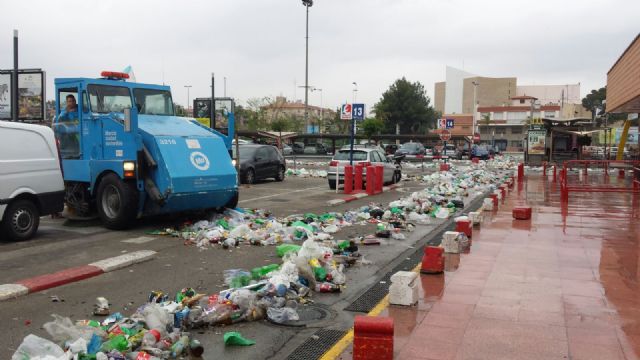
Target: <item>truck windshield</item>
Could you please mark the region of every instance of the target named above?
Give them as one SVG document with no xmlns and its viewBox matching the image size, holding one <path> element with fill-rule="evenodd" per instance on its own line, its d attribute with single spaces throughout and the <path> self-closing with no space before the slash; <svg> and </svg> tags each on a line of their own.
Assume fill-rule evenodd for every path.
<svg viewBox="0 0 640 360">
<path fill-rule="evenodd" d="M 174 116 L 174 108 L 170 91 L 151 89 L 136 88 L 134 92 L 135 103 L 139 110 L 139 114 Z"/>
<path fill-rule="evenodd" d="M 87 86 L 87 90 L 89 94 L 91 109 L 94 112 L 100 113 L 121 112 L 126 108 L 131 108 L 132 104 L 129 89 L 125 87 L 102 85 L 92 85 Z"/>
</svg>

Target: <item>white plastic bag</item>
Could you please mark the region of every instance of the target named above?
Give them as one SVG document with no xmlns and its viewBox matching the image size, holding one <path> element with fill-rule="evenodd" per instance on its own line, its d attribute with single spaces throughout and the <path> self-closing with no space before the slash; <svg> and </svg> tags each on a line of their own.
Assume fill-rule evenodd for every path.
<svg viewBox="0 0 640 360">
<path fill-rule="evenodd" d="M 68 357 L 60 346 L 48 340 L 44 339 L 32 334 L 28 334 L 24 339 L 16 351 L 12 356 L 11 360 L 68 360 Z"/>
<path fill-rule="evenodd" d="M 45 323 L 43 327 L 54 341 L 61 343 L 68 341 L 74 341 L 79 338 L 83 338 L 88 341 L 92 336 L 94 332 L 94 328 L 86 326 L 75 326 L 69 318 L 60 316 L 56 314 L 52 314 L 55 320 Z"/>
<path fill-rule="evenodd" d="M 323 228 L 322 230 L 326 233 L 332 234 L 338 232 L 339 229 L 337 225 L 333 224 L 332 224 Z"/>
<path fill-rule="evenodd" d="M 436 218 L 442 219 L 446 219 L 448 218 L 450 214 L 447 208 L 441 208 L 435 213 Z"/>
<path fill-rule="evenodd" d="M 318 243 L 317 243 L 312 239 L 308 239 L 303 242 L 302 248 L 299 250 L 298 255 L 308 260 L 315 258 L 322 258 L 324 254 L 323 250 L 321 248 Z"/>
<path fill-rule="evenodd" d="M 423 225 L 429 224 L 430 222 L 429 218 L 427 214 L 419 214 L 415 212 L 411 212 L 410 214 L 409 212 L 408 220 Z"/>
<path fill-rule="evenodd" d="M 229 235 L 229 238 L 235 238 L 233 239 L 241 238 L 250 233 L 252 231 L 251 230 L 247 224 L 243 224 L 239 226 L 238 226 L 231 231 Z"/>
</svg>

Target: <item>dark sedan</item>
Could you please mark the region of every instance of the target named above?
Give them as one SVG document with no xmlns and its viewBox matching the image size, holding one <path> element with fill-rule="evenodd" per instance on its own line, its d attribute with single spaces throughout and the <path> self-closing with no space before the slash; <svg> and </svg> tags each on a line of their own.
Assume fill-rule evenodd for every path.
<svg viewBox="0 0 640 360">
<path fill-rule="evenodd" d="M 252 184 L 259 180 L 273 178 L 277 181 L 283 181 L 285 177 L 286 165 L 285 160 L 276 147 L 269 145 L 259 145 L 250 144 L 246 145 L 239 145 L 240 155 L 240 179 L 243 184 Z M 236 157 L 236 150 L 233 146 L 233 152 L 234 160 Z"/>
<path fill-rule="evenodd" d="M 403 155 L 425 155 L 426 151 L 424 146 L 420 143 L 416 143 L 413 142 L 409 143 L 405 143 L 401 145 L 401 146 L 395 153 L 396 156 Z"/>
</svg>

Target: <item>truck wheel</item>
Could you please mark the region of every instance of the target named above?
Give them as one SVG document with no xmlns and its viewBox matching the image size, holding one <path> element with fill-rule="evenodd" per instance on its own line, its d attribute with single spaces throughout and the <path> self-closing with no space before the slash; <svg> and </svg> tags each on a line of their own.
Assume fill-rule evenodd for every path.
<svg viewBox="0 0 640 360">
<path fill-rule="evenodd" d="M 123 182 L 116 174 L 108 174 L 103 178 L 98 187 L 97 192 L 97 208 L 100 219 L 106 228 L 116 230 L 120 230 L 126 228 L 136 216 L 138 203 L 138 191 L 132 184 Z"/>
<path fill-rule="evenodd" d="M 335 190 L 336 188 L 336 181 L 334 180 L 328 180 L 329 187 L 331 190 Z"/>
<path fill-rule="evenodd" d="M 275 177 L 275 180 L 279 182 L 280 182 L 284 181 L 285 177 L 285 169 L 283 166 L 279 166 L 278 172 L 277 173 Z"/>
<path fill-rule="evenodd" d="M 1 224 L 2 232 L 6 235 L 9 240 L 16 241 L 26 240 L 32 237 L 38 229 L 40 217 L 37 206 L 30 200 L 23 199 L 12 202 L 6 209 L 3 220 Z"/>
<path fill-rule="evenodd" d="M 237 207 L 239 200 L 239 193 L 236 191 L 232 198 L 231 198 L 225 206 L 227 208 L 234 209 Z"/>
<path fill-rule="evenodd" d="M 244 183 L 249 185 L 254 184 L 255 180 L 255 173 L 253 169 L 248 169 L 245 174 L 244 179 Z"/>
</svg>

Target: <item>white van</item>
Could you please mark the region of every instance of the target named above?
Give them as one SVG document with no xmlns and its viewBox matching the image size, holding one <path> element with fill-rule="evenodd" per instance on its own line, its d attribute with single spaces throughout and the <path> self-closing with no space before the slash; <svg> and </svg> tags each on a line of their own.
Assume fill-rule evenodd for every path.
<svg viewBox="0 0 640 360">
<path fill-rule="evenodd" d="M 62 212 L 64 205 L 64 186 L 57 147 L 52 129 L 45 126 L 13 122 L 0 121 L 0 238 L 5 238 L 11 240 L 24 240 L 33 236 L 37 230 L 40 216 Z"/>
</svg>

